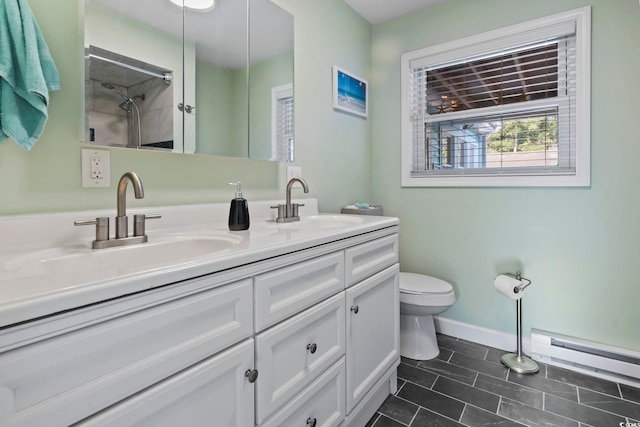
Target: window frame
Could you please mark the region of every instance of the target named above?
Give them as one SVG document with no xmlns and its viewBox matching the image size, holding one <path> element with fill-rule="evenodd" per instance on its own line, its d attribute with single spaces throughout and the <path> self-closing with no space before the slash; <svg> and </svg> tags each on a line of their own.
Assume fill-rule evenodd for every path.
<svg viewBox="0 0 640 427">
<path fill-rule="evenodd" d="M 292 149 L 290 158 L 281 158 L 280 151 L 279 149 L 283 143 L 280 139 L 279 129 L 280 117 L 280 102 L 285 99 L 291 99 L 293 103 L 293 93 L 294 95 L 293 83 L 287 83 L 279 86 L 272 87 L 271 98 L 271 128 L 272 132 L 271 139 L 271 160 L 289 163 L 295 162 L 294 161 L 295 154 Z M 294 134 L 292 138 L 296 138 Z M 293 110 L 292 115 L 295 113 Z"/>
<path fill-rule="evenodd" d="M 590 95 L 591 47 L 591 6 L 569 11 L 432 46 L 405 53 L 401 56 L 401 187 L 534 187 L 539 186 L 590 187 Z M 502 175 L 498 172 L 492 173 L 488 168 L 477 174 L 438 174 L 413 176 L 413 127 L 411 119 L 412 96 L 410 92 L 411 72 L 411 62 L 424 59 L 434 63 L 442 63 L 494 50 L 498 47 L 509 47 L 519 43 L 531 33 L 538 33 L 542 27 L 553 32 L 553 28 L 574 22 L 576 30 L 576 95 L 575 108 L 576 158 L 575 173 L 538 173 L 521 168 L 521 173 L 512 175 Z M 562 104 L 562 97 L 558 97 L 557 103 Z M 554 103 L 547 101 L 547 105 Z M 504 108 L 511 108 L 508 104 Z"/>
</svg>

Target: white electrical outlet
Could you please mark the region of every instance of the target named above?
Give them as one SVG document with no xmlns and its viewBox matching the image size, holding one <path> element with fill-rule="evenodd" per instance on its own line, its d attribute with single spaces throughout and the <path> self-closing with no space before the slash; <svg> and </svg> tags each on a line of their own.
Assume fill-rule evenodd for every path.
<svg viewBox="0 0 640 427">
<path fill-rule="evenodd" d="M 90 178 L 93 179 L 103 179 L 102 162 L 102 158 L 100 157 L 91 157 L 90 160 Z"/>
<path fill-rule="evenodd" d="M 81 166 L 82 174 L 82 187 L 110 187 L 110 150 L 88 149 L 86 148 L 81 150 L 82 152 L 82 162 Z"/>
<path fill-rule="evenodd" d="M 287 182 L 288 182 L 293 178 L 302 178 L 302 167 L 298 166 L 287 166 Z M 299 182 L 294 183 L 294 184 L 292 188 L 302 188 L 302 186 Z"/>
</svg>

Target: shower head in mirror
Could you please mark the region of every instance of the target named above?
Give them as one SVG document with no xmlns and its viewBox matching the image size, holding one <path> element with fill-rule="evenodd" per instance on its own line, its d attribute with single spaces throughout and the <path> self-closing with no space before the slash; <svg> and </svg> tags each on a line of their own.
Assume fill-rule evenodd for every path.
<svg viewBox="0 0 640 427">
<path fill-rule="evenodd" d="M 102 82 L 101 84 L 103 87 L 107 89 L 116 91 L 119 94 L 125 99 L 125 102 L 131 102 L 131 99 L 118 88 L 115 86 L 111 84 L 106 82 Z"/>
<path fill-rule="evenodd" d="M 125 111 L 130 112 L 133 104 L 134 108 L 136 106 L 135 102 L 138 98 L 139 99 L 143 101 L 147 98 L 145 94 L 140 94 L 142 95 L 136 95 L 131 98 L 128 99 L 119 105 L 119 108 Z"/>
<path fill-rule="evenodd" d="M 101 85 L 107 89 L 116 91 L 125 101 L 119 104 L 119 108 L 127 112 L 131 112 L 131 108 L 132 104 L 135 108 L 135 100 L 140 98 L 143 102 L 146 98 L 146 94 L 137 95 L 132 98 L 129 97 L 123 92 L 118 88 L 112 84 L 106 82 L 102 82 Z"/>
</svg>

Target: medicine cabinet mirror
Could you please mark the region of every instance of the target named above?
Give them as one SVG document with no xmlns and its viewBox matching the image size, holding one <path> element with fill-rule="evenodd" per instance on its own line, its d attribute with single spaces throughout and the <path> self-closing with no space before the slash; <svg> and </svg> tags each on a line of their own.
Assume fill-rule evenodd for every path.
<svg viewBox="0 0 640 427">
<path fill-rule="evenodd" d="M 200 154 L 286 161 L 293 161 L 294 146 L 293 129 L 293 16 L 269 0 L 210 0 L 204 9 L 197 9 L 196 4 L 207 3 L 200 0 L 191 5 L 189 0 L 85 0 L 85 143 L 90 144 L 193 154 Z"/>
</svg>

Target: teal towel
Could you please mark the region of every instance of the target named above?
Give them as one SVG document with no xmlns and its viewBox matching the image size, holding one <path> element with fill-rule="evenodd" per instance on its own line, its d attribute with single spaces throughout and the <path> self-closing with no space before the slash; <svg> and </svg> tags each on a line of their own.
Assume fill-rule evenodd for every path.
<svg viewBox="0 0 640 427">
<path fill-rule="evenodd" d="M 60 89 L 59 74 L 39 27 L 26 0 L 0 0 L 0 143 L 9 137 L 29 151 L 40 137 L 48 117 L 49 91 Z"/>
</svg>

